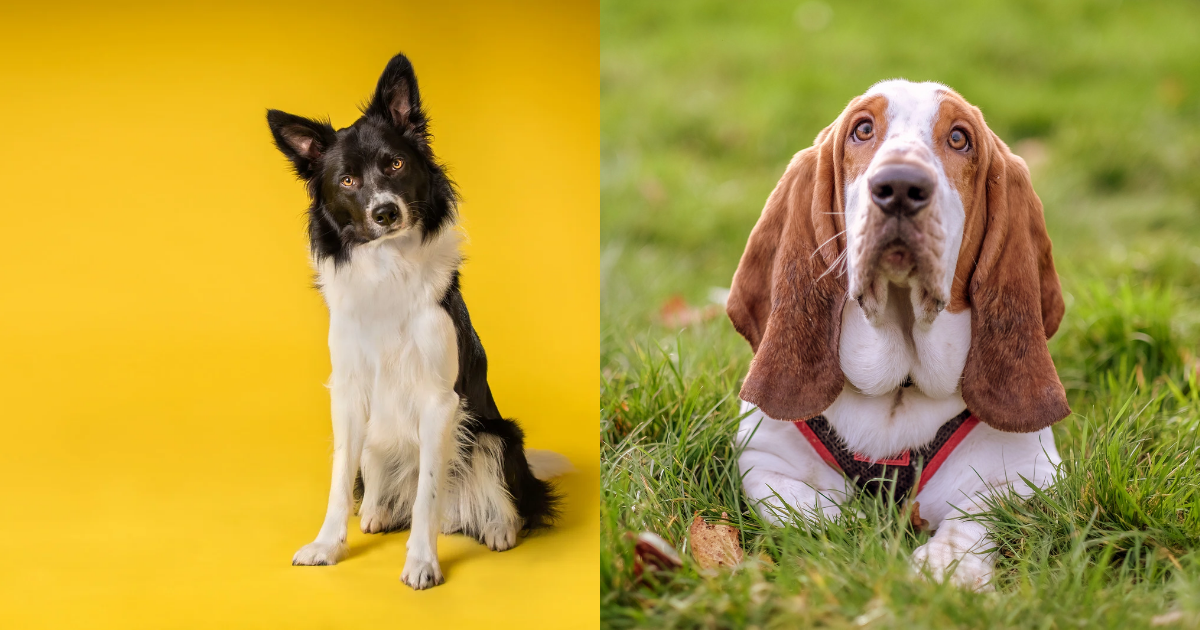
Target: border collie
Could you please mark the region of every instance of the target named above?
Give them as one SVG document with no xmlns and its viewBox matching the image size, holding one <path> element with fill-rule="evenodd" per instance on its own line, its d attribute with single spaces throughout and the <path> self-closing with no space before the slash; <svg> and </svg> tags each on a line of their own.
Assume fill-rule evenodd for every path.
<svg viewBox="0 0 1200 630">
<path fill-rule="evenodd" d="M 293 565 L 333 565 L 346 555 L 347 520 L 356 498 L 360 498 L 361 531 L 375 533 L 411 528 L 401 580 L 416 590 L 444 582 L 436 552 L 437 532 L 468 534 L 498 552 L 514 547 L 518 533 L 546 526 L 557 517 L 559 498 L 546 480 L 570 470 L 570 463 L 559 454 L 524 449 L 522 432 L 515 422 L 502 417 L 489 389 L 485 351 L 472 325 L 459 285 L 461 232 L 456 228 L 457 190 L 432 151 L 428 123 L 411 63 L 402 53 L 390 60 L 364 113 L 353 125 L 336 131 L 329 123 L 269 109 L 266 117 L 277 147 L 291 162 L 311 197 L 308 220 L 312 258 L 319 288 L 330 311 L 331 394 L 334 441 L 332 480 L 325 520 L 315 540 L 295 553 Z"/>
</svg>

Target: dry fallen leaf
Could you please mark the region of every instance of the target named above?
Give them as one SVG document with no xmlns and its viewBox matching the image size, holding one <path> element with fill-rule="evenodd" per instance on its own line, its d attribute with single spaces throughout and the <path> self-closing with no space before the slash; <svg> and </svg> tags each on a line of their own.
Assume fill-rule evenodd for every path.
<svg viewBox="0 0 1200 630">
<path fill-rule="evenodd" d="M 1154 626 L 1173 625 L 1185 620 L 1184 612 L 1176 610 L 1158 615 L 1151 618 L 1150 625 Z"/>
<path fill-rule="evenodd" d="M 665 326 L 672 328 L 685 327 L 701 323 L 712 319 L 724 312 L 717 304 L 710 304 L 703 307 L 692 306 L 681 296 L 677 294 L 667 299 L 661 306 L 659 310 L 659 317 Z"/>
<path fill-rule="evenodd" d="M 672 571 L 682 566 L 682 560 L 678 553 L 672 545 L 660 536 L 652 532 L 642 532 L 636 536 L 636 540 L 634 552 L 634 572 L 635 578 L 641 578 L 644 571 Z"/>
<path fill-rule="evenodd" d="M 733 567 L 739 564 L 743 557 L 743 551 L 740 545 L 740 531 L 731 525 L 705 522 L 700 516 L 696 515 L 689 529 L 691 553 L 702 568 L 709 569 L 720 566 Z M 722 513 L 722 520 L 728 520 L 728 514 Z"/>
<path fill-rule="evenodd" d="M 625 414 L 629 412 L 629 407 L 627 401 L 622 401 L 614 414 L 614 426 L 618 433 L 623 436 L 628 434 L 633 428 L 633 423 L 628 420 Z"/>
<path fill-rule="evenodd" d="M 914 502 L 912 512 L 910 515 L 910 521 L 915 530 L 919 531 L 928 529 L 929 525 L 929 521 L 921 517 L 919 509 L 920 507 L 920 502 Z"/>
</svg>

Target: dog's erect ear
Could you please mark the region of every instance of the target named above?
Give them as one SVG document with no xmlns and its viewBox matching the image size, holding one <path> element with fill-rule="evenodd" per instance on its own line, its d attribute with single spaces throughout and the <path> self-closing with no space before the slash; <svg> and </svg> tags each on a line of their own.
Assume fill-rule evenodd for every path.
<svg viewBox="0 0 1200 630">
<path fill-rule="evenodd" d="M 980 171 L 987 178 L 977 184 L 977 207 L 968 215 L 958 273 L 970 279 L 966 287 L 971 308 L 972 338 L 963 375 L 962 395 L 970 411 L 995 429 L 1013 432 L 1033 432 L 1056 423 L 1070 413 L 1065 393 L 1048 350 L 1047 341 L 1057 330 L 1065 310 L 1040 200 L 1033 190 L 1028 169 L 1021 158 L 1012 154 L 1001 140 L 989 131 L 990 163 Z M 976 261 L 971 271 L 969 261 Z"/>
<path fill-rule="evenodd" d="M 292 163 L 298 175 L 304 179 L 311 179 L 315 172 L 314 163 L 336 140 L 336 132 L 328 123 L 312 120 L 277 110 L 267 110 L 267 120 L 277 147 Z"/>
<path fill-rule="evenodd" d="M 734 277 L 726 309 L 735 328 L 748 340 L 756 353 L 739 395 L 772 418 L 783 420 L 809 419 L 827 409 L 841 392 L 845 382 L 838 356 L 841 316 L 847 289 L 841 254 L 844 248 L 839 172 L 835 161 L 842 159 L 837 122 L 820 134 L 815 145 L 796 154 L 771 194 L 751 235 Z"/>
<path fill-rule="evenodd" d="M 388 120 L 404 134 L 419 142 L 425 142 L 427 134 L 427 120 L 421 105 L 417 80 L 411 63 L 404 54 L 397 54 L 388 63 L 380 78 L 373 99 L 364 112 L 368 115 L 379 116 Z"/>
</svg>

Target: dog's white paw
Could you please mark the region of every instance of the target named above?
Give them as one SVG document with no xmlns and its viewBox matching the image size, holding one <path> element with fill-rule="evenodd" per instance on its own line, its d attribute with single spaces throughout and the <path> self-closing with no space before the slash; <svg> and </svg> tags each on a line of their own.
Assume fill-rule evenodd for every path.
<svg viewBox="0 0 1200 630">
<path fill-rule="evenodd" d="M 847 518 L 836 501 L 843 495 L 833 491 L 819 492 L 804 482 L 778 473 L 762 474 L 753 484 L 747 483 L 747 492 L 758 500 L 755 508 L 763 519 L 777 527 L 784 527 L 790 525 L 806 528 L 825 520 L 834 522 Z"/>
<path fill-rule="evenodd" d="M 306 545 L 296 552 L 292 561 L 292 565 L 303 566 L 317 566 L 334 565 L 348 554 L 348 546 L 344 543 L 331 544 L 318 542 L 313 542 Z"/>
<path fill-rule="evenodd" d="M 391 527 L 390 516 L 383 508 L 377 507 L 364 507 L 360 509 L 360 528 L 362 532 L 370 534 L 378 533 L 388 531 Z"/>
<path fill-rule="evenodd" d="M 918 575 L 928 576 L 937 581 L 949 580 L 952 585 L 978 592 L 990 591 L 994 588 L 991 582 L 995 565 L 989 554 L 958 550 L 951 544 L 934 539 L 914 550 L 911 559 L 911 565 Z"/>
<path fill-rule="evenodd" d="M 436 559 L 431 561 L 414 558 L 410 556 L 406 561 L 400 579 L 406 584 L 416 590 L 421 590 L 442 584 L 444 579 Z"/>
<path fill-rule="evenodd" d="M 504 551 L 512 548 L 516 544 L 517 530 L 516 526 L 509 526 L 501 524 L 489 524 L 484 527 L 482 534 L 482 542 L 490 549 L 494 551 Z"/>
<path fill-rule="evenodd" d="M 853 514 L 847 514 L 837 505 L 826 502 L 818 507 L 808 506 L 791 506 L 790 510 L 776 501 L 772 502 L 768 500 L 760 503 L 757 508 L 761 516 L 772 525 L 776 527 L 785 527 L 791 525 L 802 528 L 808 528 L 818 524 L 823 520 L 829 522 L 843 524 L 853 520 L 865 518 L 865 514 L 860 510 Z"/>
</svg>

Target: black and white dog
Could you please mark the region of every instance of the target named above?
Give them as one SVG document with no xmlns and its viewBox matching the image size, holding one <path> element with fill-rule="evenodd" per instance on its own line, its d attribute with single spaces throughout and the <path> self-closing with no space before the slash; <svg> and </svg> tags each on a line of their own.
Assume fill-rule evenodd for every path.
<svg viewBox="0 0 1200 630">
<path fill-rule="evenodd" d="M 361 489 L 361 529 L 369 534 L 411 527 L 402 581 L 418 590 L 443 582 L 436 552 L 437 532 L 463 532 L 499 552 L 513 547 L 519 531 L 546 526 L 556 517 L 558 499 L 547 479 L 571 469 L 562 455 L 524 449 L 522 432 L 515 422 L 501 417 L 488 386 L 486 357 L 459 288 L 460 233 L 456 228 L 456 189 L 434 155 L 412 65 L 403 54 L 390 60 L 363 115 L 351 126 L 337 131 L 328 123 L 269 109 L 267 117 L 276 145 L 288 157 L 310 194 L 309 235 L 318 285 L 330 311 L 331 392 L 334 441 L 332 480 L 326 517 L 317 538 L 294 554 L 294 565 L 332 565 L 346 555 L 347 518 Z"/>
</svg>

